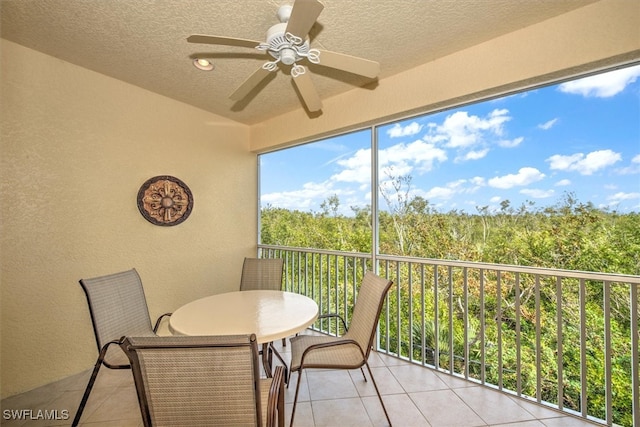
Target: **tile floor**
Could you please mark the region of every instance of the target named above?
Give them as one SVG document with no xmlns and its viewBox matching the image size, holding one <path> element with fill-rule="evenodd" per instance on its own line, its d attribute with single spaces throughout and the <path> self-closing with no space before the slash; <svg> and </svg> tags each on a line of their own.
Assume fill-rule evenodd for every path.
<svg viewBox="0 0 640 427">
<path fill-rule="evenodd" d="M 522 399 L 516 398 L 466 381 L 381 354 L 372 352 L 370 363 L 394 427 L 430 426 L 515 426 L 522 427 L 545 426 L 594 426 L 589 422 L 568 416 Z M 310 370 L 304 373 L 295 420 L 295 426 L 326 426 L 333 427 L 356 426 L 386 426 L 387 422 L 371 382 L 364 382 L 360 371 Z M 19 395 L 9 397 L 1 402 L 3 416 L 0 422 L 3 426 L 47 426 L 70 425 L 91 372 L 87 371 L 82 373 Z M 88 427 L 134 427 L 143 426 L 130 370 L 111 370 L 102 368 L 81 420 L 81 425 Z M 58 418 L 65 418 L 63 410 L 67 410 L 70 417 L 58 421 L 5 419 L 6 409 L 30 409 L 33 417 L 37 417 L 38 410 L 58 411 Z M 289 421 L 297 377 L 295 373 L 286 395 L 286 425 Z M 288 360 L 288 347 L 281 347 L 284 358 Z"/>
</svg>

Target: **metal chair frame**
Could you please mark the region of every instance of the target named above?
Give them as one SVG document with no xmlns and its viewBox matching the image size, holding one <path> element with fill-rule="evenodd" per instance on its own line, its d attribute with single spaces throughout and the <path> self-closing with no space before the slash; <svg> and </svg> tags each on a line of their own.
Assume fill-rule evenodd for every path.
<svg viewBox="0 0 640 427">
<path fill-rule="evenodd" d="M 247 258 L 244 259 L 240 287 L 240 291 L 253 290 L 282 290 L 282 283 L 284 264 L 283 258 Z M 273 342 L 262 344 L 262 353 L 267 352 L 267 358 L 268 362 L 264 365 L 265 370 L 268 370 L 267 364 L 271 367 L 274 353 L 285 368 L 285 382 L 288 383 L 289 371 L 286 362 L 282 356 L 274 346 Z M 282 345 L 286 347 L 286 338 L 282 338 Z M 266 375 L 272 375 L 268 371 Z"/>
<path fill-rule="evenodd" d="M 300 335 L 291 339 L 292 351 L 291 373 L 298 372 L 298 376 L 290 423 L 291 427 L 293 425 L 303 370 L 311 368 L 328 369 L 360 369 L 366 382 L 367 380 L 362 367 L 366 366 L 387 420 L 391 427 L 391 422 L 377 385 L 368 362 L 380 315 L 387 293 L 393 283 L 368 271 L 364 276 L 358 297 L 355 303 L 351 323 L 348 330 L 346 323 L 342 317 L 336 314 L 322 314 L 319 318 L 337 317 L 341 320 L 346 332 L 341 337 L 327 336 Z"/>
<path fill-rule="evenodd" d="M 120 339 L 123 335 L 132 334 L 155 336 L 163 318 L 172 315 L 166 312 L 158 318 L 152 328 L 144 291 L 140 277 L 135 269 L 125 271 L 88 279 L 81 279 L 79 282 L 87 298 L 94 333 L 99 354 L 94 366 L 92 373 L 72 423 L 72 427 L 77 426 L 79 422 L 102 365 L 110 369 L 131 369 L 130 363 L 110 363 L 108 353 L 114 354 L 111 349 L 116 349 Z M 117 313 L 108 313 L 110 307 L 118 307 L 123 308 Z M 125 307 L 132 308 L 135 313 L 123 311 Z M 121 358 L 126 361 L 125 357 Z"/>
<path fill-rule="evenodd" d="M 278 366 L 271 379 L 260 379 L 257 342 L 255 334 L 245 335 L 205 336 L 172 336 L 152 338 L 146 337 L 123 337 L 119 344 L 129 358 L 132 367 L 141 413 L 145 427 L 175 424 L 177 419 L 181 423 L 213 426 L 240 423 L 254 423 L 259 426 L 274 427 L 284 425 L 284 394 L 283 367 Z M 249 406 L 255 406 L 255 415 L 246 411 Z M 225 418 L 217 419 L 215 414 Z M 188 394 L 184 387 L 190 388 Z"/>
</svg>

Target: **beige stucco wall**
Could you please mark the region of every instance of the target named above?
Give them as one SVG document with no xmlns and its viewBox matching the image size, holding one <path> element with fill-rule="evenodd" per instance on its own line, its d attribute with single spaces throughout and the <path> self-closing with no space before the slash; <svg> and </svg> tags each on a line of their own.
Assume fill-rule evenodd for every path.
<svg viewBox="0 0 640 427">
<path fill-rule="evenodd" d="M 572 76 L 589 71 L 640 60 L 640 0 L 603 0 L 568 13 L 422 65 L 411 70 L 380 80 L 374 90 L 359 88 L 323 101 L 323 114 L 310 121 L 304 111 L 297 110 L 253 126 L 251 130 L 251 150 L 261 152 L 305 141 L 371 124 L 452 106 L 456 103 L 463 103 Z"/>
<path fill-rule="evenodd" d="M 0 39 L 1 63 L 1 164 L 1 322 L 1 385 L 3 398 L 91 368 L 97 355 L 87 304 L 77 280 L 136 267 L 142 278 L 152 318 L 174 309 L 197 297 L 238 287 L 243 256 L 255 254 L 256 231 L 256 156 L 248 151 L 248 127 Z M 195 199 L 192 215 L 182 224 L 172 227 L 158 227 L 148 222 L 139 214 L 135 200 L 139 188 L 149 177 L 166 174 L 178 177 L 190 187 Z"/>
<path fill-rule="evenodd" d="M 197 297 L 237 286 L 243 256 L 255 253 L 256 229 L 256 158 L 249 151 L 260 152 L 377 122 L 440 108 L 587 71 L 640 59 L 640 14 L 638 0 L 605 0 L 380 81 L 375 90 L 357 89 L 324 101 L 323 115 L 311 121 L 301 109 L 254 126 L 250 128 L 7 42 L 1 41 L 0 131 L 1 239 L 1 271 L 0 358 L 2 398 L 90 368 L 97 355 L 85 299 L 77 279 L 136 267 L 142 276 L 152 318 Z M 174 175 L 186 182 L 194 193 L 195 205 L 190 219 L 175 227 L 155 227 L 141 217 L 134 202 L 137 190 L 147 178 L 163 174 Z"/>
</svg>

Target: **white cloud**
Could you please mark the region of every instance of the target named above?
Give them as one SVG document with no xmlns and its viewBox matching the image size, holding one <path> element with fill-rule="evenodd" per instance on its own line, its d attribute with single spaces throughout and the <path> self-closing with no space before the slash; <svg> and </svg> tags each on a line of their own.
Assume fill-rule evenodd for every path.
<svg viewBox="0 0 640 427">
<path fill-rule="evenodd" d="M 625 200 L 629 200 L 640 199 L 640 193 L 636 192 L 628 193 L 620 192 L 615 194 L 608 197 L 607 196 L 607 200 L 614 201 L 612 202 L 618 203 Z"/>
<path fill-rule="evenodd" d="M 441 187 L 434 187 L 425 193 L 425 198 L 429 200 L 434 199 L 449 199 L 455 195 L 456 193 L 453 188 Z"/>
<path fill-rule="evenodd" d="M 447 183 L 444 187 L 440 186 L 434 187 L 423 194 L 423 197 L 429 200 L 436 199 L 449 199 L 459 194 L 471 194 L 477 191 L 484 183 L 482 178 L 475 178 L 470 180 L 465 179 L 461 179 Z"/>
<path fill-rule="evenodd" d="M 444 142 L 444 145 L 449 148 L 464 148 L 472 146 L 484 141 L 486 134 L 499 136 L 503 134 L 503 124 L 512 119 L 511 118 L 507 109 L 496 109 L 483 118 L 473 115 L 470 116 L 466 111 L 458 111 L 446 117 L 442 125 L 430 126 L 429 132 L 425 139 L 430 142 Z"/>
<path fill-rule="evenodd" d="M 501 140 L 497 141 L 497 143 L 500 147 L 507 148 L 512 148 L 516 147 L 520 145 L 524 139 L 523 137 L 519 137 L 512 140 Z"/>
<path fill-rule="evenodd" d="M 445 151 L 421 140 L 418 140 L 408 144 L 400 143 L 379 151 L 379 165 L 381 169 L 381 181 L 387 176 L 392 177 L 408 176 L 416 172 L 420 174 L 431 170 L 436 162 L 443 162 L 448 159 Z M 336 164 L 343 169 L 331 176 L 328 183 L 359 183 L 362 189 L 367 189 L 370 184 L 371 158 L 371 149 L 360 149 L 348 157 L 336 160 Z"/>
<path fill-rule="evenodd" d="M 495 188 L 508 189 L 517 186 L 523 186 L 542 180 L 545 176 L 545 174 L 541 173 L 538 169 L 530 167 L 524 167 L 519 170 L 517 174 L 510 174 L 499 177 L 495 177 L 488 180 L 488 185 Z"/>
<path fill-rule="evenodd" d="M 555 194 L 554 190 L 528 189 L 521 189 L 520 193 L 530 197 L 539 199 L 542 198 L 547 198 L 551 197 Z"/>
<path fill-rule="evenodd" d="M 486 181 L 485 178 L 481 177 L 475 177 L 470 179 L 470 182 L 477 186 L 484 186 L 486 185 Z"/>
<path fill-rule="evenodd" d="M 484 158 L 488 154 L 489 150 L 488 148 L 484 148 L 486 149 L 475 151 L 469 151 L 461 157 L 457 157 L 456 160 L 457 161 L 476 160 Z"/>
<path fill-rule="evenodd" d="M 640 154 L 635 156 L 631 159 L 631 164 L 628 166 L 617 169 L 615 172 L 620 175 L 629 175 L 640 174 Z"/>
<path fill-rule="evenodd" d="M 264 206 L 271 204 L 282 208 L 307 211 L 316 206 L 322 201 L 335 194 L 339 195 L 344 195 L 350 192 L 334 188 L 330 182 L 315 183 L 309 182 L 303 185 L 301 189 L 290 191 L 278 192 L 261 195 L 261 204 Z"/>
<path fill-rule="evenodd" d="M 568 179 L 563 179 L 555 183 L 555 186 L 567 186 L 571 185 L 571 181 Z"/>
<path fill-rule="evenodd" d="M 553 119 L 548 121 L 542 124 L 540 124 L 539 123 L 538 128 L 545 130 L 547 130 L 554 126 L 557 123 L 558 119 L 556 118 Z"/>
<path fill-rule="evenodd" d="M 504 137 L 505 132 L 504 125 L 512 119 L 507 109 L 495 109 L 484 116 L 472 115 L 465 111 L 457 111 L 447 116 L 441 124 L 429 123 L 426 127 L 426 132 L 422 139 L 428 143 L 449 149 L 456 150 L 455 162 L 478 160 L 486 157 L 494 145 L 504 148 L 511 148 L 520 145 L 525 138 L 521 137 L 510 139 Z"/>
<path fill-rule="evenodd" d="M 636 81 L 640 74 L 640 65 L 639 65 L 588 77 L 582 79 L 564 83 L 559 86 L 559 90 L 562 92 L 581 95 L 585 97 L 598 97 L 602 98 L 611 97 L 623 91 L 626 86 Z"/>
<path fill-rule="evenodd" d="M 593 173 L 612 165 L 621 160 L 621 155 L 608 149 L 591 152 L 586 155 L 579 153 L 567 156 L 559 155 L 554 155 L 545 160 L 550 163 L 551 170 L 570 171 L 576 171 L 582 175 L 592 175 Z"/>
<path fill-rule="evenodd" d="M 499 196 L 495 196 L 491 198 L 490 197 L 490 202 L 493 203 L 497 203 L 501 201 L 503 199 Z"/>
<path fill-rule="evenodd" d="M 379 164 L 381 168 L 390 167 L 394 168 L 394 175 L 407 175 L 415 169 L 420 173 L 428 172 L 432 169 L 435 162 L 443 162 L 447 160 L 447 155 L 445 150 L 435 147 L 434 144 L 419 140 L 406 144 L 397 144 L 379 151 Z"/>
<path fill-rule="evenodd" d="M 424 126 L 416 122 L 412 122 L 406 126 L 402 126 L 397 123 L 391 128 L 387 130 L 388 136 L 392 138 L 415 135 L 421 131 Z"/>
<path fill-rule="evenodd" d="M 371 149 L 361 149 L 357 151 L 350 157 L 337 160 L 336 163 L 344 169 L 338 173 L 333 175 L 330 179 L 331 181 L 346 182 L 365 183 L 370 182 L 371 168 Z"/>
</svg>

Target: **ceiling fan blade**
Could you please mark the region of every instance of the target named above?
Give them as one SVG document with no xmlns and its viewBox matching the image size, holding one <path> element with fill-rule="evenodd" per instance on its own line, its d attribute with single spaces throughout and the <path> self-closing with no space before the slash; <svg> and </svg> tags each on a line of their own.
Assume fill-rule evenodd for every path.
<svg viewBox="0 0 640 427">
<path fill-rule="evenodd" d="M 234 101 L 239 101 L 244 98 L 270 74 L 270 71 L 262 67 L 260 67 L 250 76 L 231 94 L 229 98 Z"/>
<path fill-rule="evenodd" d="M 318 65 L 320 65 L 364 76 L 372 79 L 377 77 L 380 71 L 380 64 L 377 62 L 344 54 L 328 51 L 320 50 L 319 61 Z"/>
<path fill-rule="evenodd" d="M 297 88 L 307 108 L 311 112 L 322 110 L 322 103 L 311 79 L 309 70 L 305 68 L 305 72 L 292 79 Z"/>
<path fill-rule="evenodd" d="M 200 35 L 192 35 L 187 38 L 188 43 L 195 43 L 210 44 L 231 46 L 242 47 L 254 48 L 262 42 L 251 40 L 235 38 L 218 36 Z"/>
<path fill-rule="evenodd" d="M 305 40 L 311 28 L 317 19 L 324 7 L 321 3 L 316 0 L 296 0 L 293 6 L 289 20 L 285 31 L 304 40 Z"/>
</svg>

